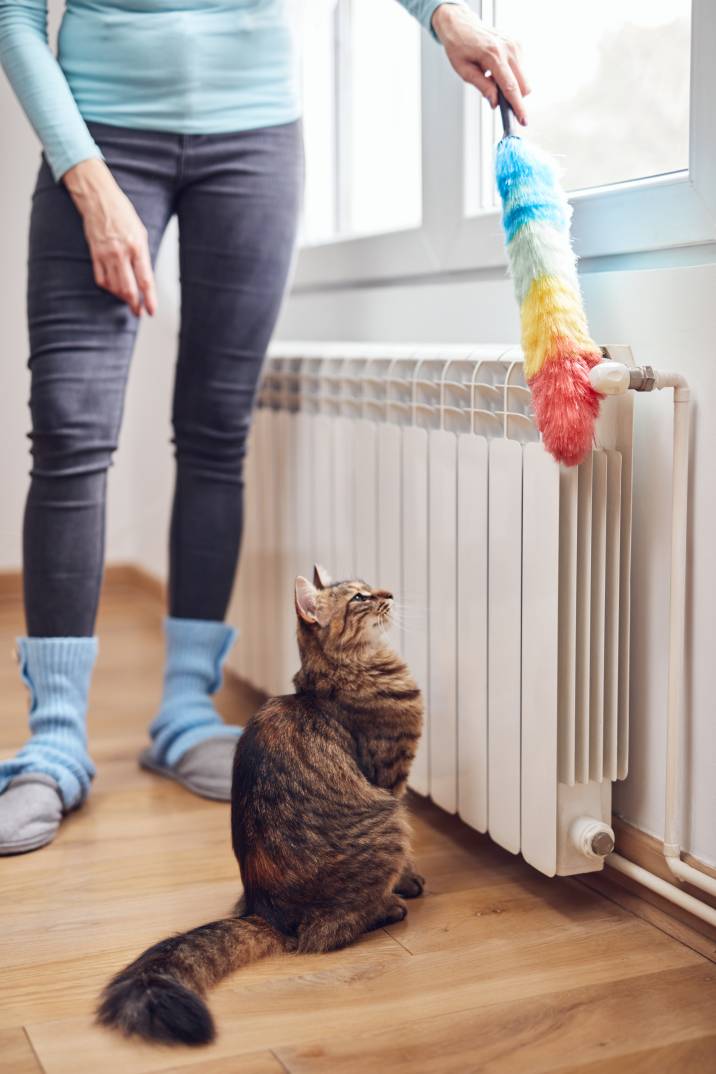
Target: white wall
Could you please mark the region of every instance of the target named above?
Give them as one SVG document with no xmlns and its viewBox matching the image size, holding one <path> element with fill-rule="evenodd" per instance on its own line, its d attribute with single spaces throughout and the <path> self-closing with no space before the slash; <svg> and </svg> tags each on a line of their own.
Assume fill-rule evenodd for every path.
<svg viewBox="0 0 716 1074">
<path fill-rule="evenodd" d="M 0 124 L 2 151 L 2 169 L 0 175 L 0 233 L 2 240 L 0 251 L 0 319 L 1 331 L 0 386 L 0 427 L 4 449 L 0 451 L 0 488 L 2 492 L 0 518 L 0 569 L 16 567 L 20 558 L 21 514 L 29 466 L 28 443 L 24 438 L 28 425 L 27 405 L 29 380 L 26 369 L 27 343 L 25 324 L 26 241 L 32 175 L 38 156 L 36 145 L 10 95 L 7 85 L 0 85 Z"/>
<path fill-rule="evenodd" d="M 588 273 L 582 277 L 592 333 L 601 343 L 629 342 L 638 361 L 684 372 L 692 382 L 694 397 L 689 589 L 688 728 L 684 753 L 684 845 L 703 860 L 716 864 L 716 722 L 713 718 L 716 646 L 716 493 L 716 426 L 712 409 L 716 396 L 716 264 Z M 631 776 L 616 792 L 617 808 L 625 817 L 647 831 L 660 836 L 663 826 L 666 660 L 668 591 L 670 443 L 671 419 L 670 398 L 651 395 L 637 398 L 637 438 L 635 475 Z M 484 275 L 474 278 L 297 295 L 289 301 L 279 329 L 283 338 L 447 342 L 501 342 L 519 339 L 518 319 L 509 281 Z"/>
</svg>

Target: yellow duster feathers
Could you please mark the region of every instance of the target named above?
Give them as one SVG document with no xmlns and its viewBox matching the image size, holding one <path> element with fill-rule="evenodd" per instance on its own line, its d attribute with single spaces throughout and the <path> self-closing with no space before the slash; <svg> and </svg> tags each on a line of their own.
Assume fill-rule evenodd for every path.
<svg viewBox="0 0 716 1074">
<path fill-rule="evenodd" d="M 555 276 L 542 276 L 533 280 L 521 308 L 522 346 L 525 358 L 525 375 L 529 381 L 540 372 L 546 360 L 558 350 L 560 341 L 570 340 L 575 349 L 599 356 L 599 350 L 591 340 L 579 292 L 570 284 Z"/>
</svg>

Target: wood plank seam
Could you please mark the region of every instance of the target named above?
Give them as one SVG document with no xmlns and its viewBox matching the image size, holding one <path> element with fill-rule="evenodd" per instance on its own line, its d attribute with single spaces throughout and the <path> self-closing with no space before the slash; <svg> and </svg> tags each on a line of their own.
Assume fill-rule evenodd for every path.
<svg viewBox="0 0 716 1074">
<path fill-rule="evenodd" d="M 21 1027 L 29 1048 L 35 1060 L 40 1071 L 46 1074 L 44 1066 L 34 1046 L 33 1042 L 26 1026 Z"/>
<path fill-rule="evenodd" d="M 281 1067 L 285 1074 L 291 1074 L 290 1071 L 274 1048 L 269 1049 L 271 1055 L 274 1057 Z"/>
</svg>

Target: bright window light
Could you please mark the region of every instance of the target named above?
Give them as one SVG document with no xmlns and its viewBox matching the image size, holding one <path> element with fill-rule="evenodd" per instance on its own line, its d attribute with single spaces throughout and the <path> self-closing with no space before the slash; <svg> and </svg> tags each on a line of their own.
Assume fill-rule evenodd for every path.
<svg viewBox="0 0 716 1074">
<path fill-rule="evenodd" d="M 350 88 L 350 128 L 348 182 L 348 217 L 346 230 L 355 234 L 397 230 L 419 225 L 421 218 L 420 26 L 393 0 L 354 0 L 351 6 L 350 37 L 352 84 Z"/>
<path fill-rule="evenodd" d="M 306 158 L 306 188 L 303 241 L 310 244 L 357 235 L 419 227 L 422 215 L 420 77 L 420 26 L 393 0 L 305 0 L 303 24 L 303 85 Z"/>
<path fill-rule="evenodd" d="M 336 161 L 335 20 L 336 0 L 307 0 L 302 9 L 303 19 L 298 31 L 303 39 L 303 117 L 306 170 L 306 185 L 301 239 L 305 243 L 316 243 L 334 238 L 336 231 Z"/>
<path fill-rule="evenodd" d="M 691 0 L 602 0 L 581 4 L 570 0 L 551 0 L 548 5 L 528 0 L 497 0 L 485 7 L 492 10 L 496 26 L 521 41 L 533 91 L 530 96 L 528 136 L 562 160 L 566 189 L 583 190 L 681 172 L 688 168 L 690 45 Z M 488 170 L 480 163 L 501 133 L 499 119 L 483 106 L 483 139 L 479 137 L 478 105 L 475 92 L 469 94 L 467 204 L 469 213 L 495 205 L 492 185 L 485 191 Z"/>
</svg>

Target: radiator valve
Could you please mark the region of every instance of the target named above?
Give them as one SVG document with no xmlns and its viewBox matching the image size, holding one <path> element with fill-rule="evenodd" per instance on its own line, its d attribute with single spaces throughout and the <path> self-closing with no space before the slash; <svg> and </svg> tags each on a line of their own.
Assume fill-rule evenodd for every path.
<svg viewBox="0 0 716 1074">
<path fill-rule="evenodd" d="M 579 852 L 592 859 L 603 859 L 613 851 L 615 846 L 615 838 L 614 833 L 610 826 L 605 823 L 590 817 L 580 817 L 571 824 L 569 831 L 569 836 L 572 843 Z"/>
<path fill-rule="evenodd" d="M 604 395 L 618 395 L 630 390 L 642 392 L 649 392 L 654 390 L 656 386 L 656 375 L 652 366 L 646 365 L 633 368 L 612 360 L 606 360 L 593 367 L 589 374 L 592 387 Z"/>
</svg>

